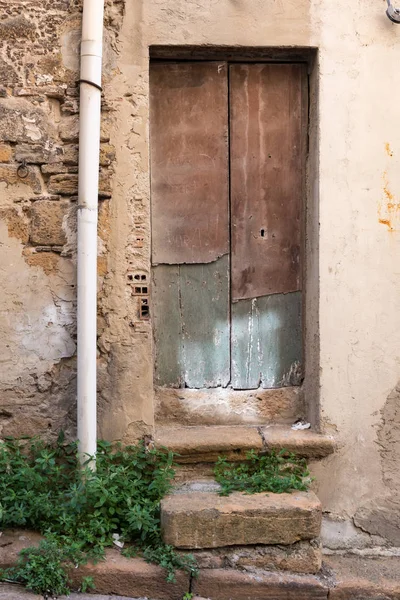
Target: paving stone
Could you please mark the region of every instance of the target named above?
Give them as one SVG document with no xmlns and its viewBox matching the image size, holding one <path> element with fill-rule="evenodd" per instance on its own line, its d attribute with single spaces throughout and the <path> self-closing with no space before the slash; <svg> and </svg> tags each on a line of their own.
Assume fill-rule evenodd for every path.
<svg viewBox="0 0 400 600">
<path fill-rule="evenodd" d="M 297 492 L 284 494 L 268 494 L 264 493 L 248 495 L 240 493 L 234 493 L 225 498 L 214 493 L 182 494 L 170 495 L 161 501 L 161 519 L 164 541 L 176 547 L 186 549 L 212 548 L 236 545 L 271 544 L 291 544 L 300 540 L 319 537 L 321 522 L 321 503 L 313 492 Z"/>
<path fill-rule="evenodd" d="M 29 530 L 11 529 L 2 532 L 0 536 L 0 567 L 3 568 L 11 567 L 16 563 L 19 552 L 23 549 L 32 546 L 37 546 L 42 538 L 40 534 Z"/>
<path fill-rule="evenodd" d="M 100 562 L 95 565 L 91 564 L 85 565 L 69 574 L 77 586 L 84 576 L 93 576 L 96 592 L 102 594 L 126 596 L 136 598 L 145 597 L 154 600 L 182 600 L 183 595 L 189 590 L 189 575 L 181 571 L 176 572 L 176 583 L 166 583 L 166 570 L 156 565 L 150 564 L 139 558 L 125 558 L 117 550 L 111 549 L 106 552 L 106 560 Z"/>
<path fill-rule="evenodd" d="M 400 600 L 400 557 L 380 558 L 365 558 L 357 556 L 330 556 L 324 558 L 324 563 L 331 573 L 334 584 L 329 595 L 329 600 Z"/>
<path fill-rule="evenodd" d="M 196 595 L 213 600 L 327 600 L 328 594 L 328 588 L 315 577 L 309 575 L 305 576 L 278 573 L 252 574 L 234 570 L 207 570 L 201 571 L 199 577 L 193 581 L 193 590 Z"/>
<path fill-rule="evenodd" d="M 42 600 L 42 596 L 30 592 L 21 586 L 10 584 L 6 584 L 0 583 L 0 600 Z"/>
</svg>

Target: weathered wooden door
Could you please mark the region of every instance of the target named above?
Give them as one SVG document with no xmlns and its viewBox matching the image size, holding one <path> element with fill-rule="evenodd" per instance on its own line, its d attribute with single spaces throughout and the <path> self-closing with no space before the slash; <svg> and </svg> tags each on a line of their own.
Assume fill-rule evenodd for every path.
<svg viewBox="0 0 400 600">
<path fill-rule="evenodd" d="M 302 377 L 302 211 L 305 148 L 304 137 L 307 100 L 304 65 L 263 63 L 251 64 L 216 62 L 183 62 L 179 63 L 153 63 L 151 69 L 151 138 L 152 250 L 152 312 L 156 355 L 155 382 L 161 386 L 199 388 L 229 386 L 238 389 L 271 388 L 300 384 Z"/>
</svg>

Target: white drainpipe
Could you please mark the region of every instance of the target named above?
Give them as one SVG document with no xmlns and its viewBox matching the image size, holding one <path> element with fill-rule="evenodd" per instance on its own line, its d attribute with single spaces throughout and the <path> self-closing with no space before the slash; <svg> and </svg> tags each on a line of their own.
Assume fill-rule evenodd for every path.
<svg viewBox="0 0 400 600">
<path fill-rule="evenodd" d="M 100 129 L 102 52 L 104 0 L 84 0 L 82 27 L 80 85 L 79 179 L 77 261 L 77 351 L 78 355 L 77 380 L 77 419 L 80 460 L 85 461 L 88 455 L 94 456 L 96 452 L 97 433 L 96 428 L 97 419 L 96 392 L 96 355 L 97 349 L 96 330 L 97 308 L 97 235 Z"/>
</svg>

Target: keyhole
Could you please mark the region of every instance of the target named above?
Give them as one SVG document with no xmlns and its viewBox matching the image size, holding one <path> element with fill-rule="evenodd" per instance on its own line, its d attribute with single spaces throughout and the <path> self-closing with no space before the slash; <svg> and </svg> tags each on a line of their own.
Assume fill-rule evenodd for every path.
<svg viewBox="0 0 400 600">
<path fill-rule="evenodd" d="M 265 235 L 265 230 L 263 229 L 261 229 L 260 233 L 261 237 L 264 237 Z"/>
</svg>

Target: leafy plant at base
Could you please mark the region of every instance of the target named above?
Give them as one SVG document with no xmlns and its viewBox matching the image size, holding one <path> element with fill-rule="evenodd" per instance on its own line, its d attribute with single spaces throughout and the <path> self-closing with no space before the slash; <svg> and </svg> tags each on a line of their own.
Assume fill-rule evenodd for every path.
<svg viewBox="0 0 400 600">
<path fill-rule="evenodd" d="M 164 451 L 146 448 L 144 443 L 125 447 L 99 441 L 96 459 L 96 472 L 81 468 L 78 461 L 76 443 L 65 443 L 61 433 L 56 443 L 50 444 L 38 438 L 17 440 L 9 438 L 0 443 L 0 528 L 22 527 L 38 530 L 48 538 L 37 548 L 23 550 L 18 566 L 2 576 L 25 583 L 30 589 L 40 593 L 66 593 L 69 586 L 67 571 L 73 565 L 82 564 L 90 559 L 97 560 L 103 558 L 105 547 L 112 546 L 114 533 L 126 542 L 133 544 L 137 552 L 142 550 L 145 557 L 167 568 L 168 579 L 172 581 L 175 568 L 183 568 L 192 572 L 191 561 L 174 553 L 173 549 L 162 544 L 160 526 L 160 500 L 171 488 L 171 482 L 174 475 L 172 454 Z M 53 573 L 46 567 L 51 561 Z M 83 585 L 91 584 L 87 580 Z"/>
<path fill-rule="evenodd" d="M 258 454 L 254 451 L 250 451 L 246 457 L 248 462 L 242 463 L 229 463 L 226 458 L 219 457 L 214 469 L 215 480 L 221 485 L 220 495 L 225 496 L 235 491 L 244 492 L 248 494 L 263 492 L 283 493 L 293 490 L 307 491 L 311 480 L 305 459 L 301 458 L 284 450 L 278 452 L 272 451 L 267 454 Z"/>
<path fill-rule="evenodd" d="M 9 569 L 5 572 L 4 577 L 24 584 L 29 589 L 36 593 L 46 595 L 44 596 L 69 594 L 69 587 L 68 570 L 87 561 L 86 555 L 79 548 L 79 546 L 61 546 L 53 539 L 46 539 L 41 541 L 38 547 L 32 547 L 22 550 L 19 555 L 17 566 Z"/>
</svg>

